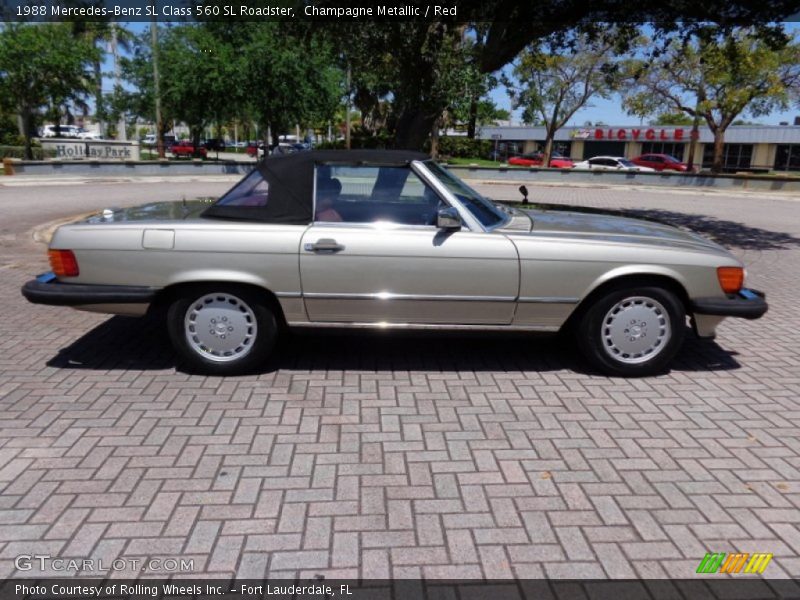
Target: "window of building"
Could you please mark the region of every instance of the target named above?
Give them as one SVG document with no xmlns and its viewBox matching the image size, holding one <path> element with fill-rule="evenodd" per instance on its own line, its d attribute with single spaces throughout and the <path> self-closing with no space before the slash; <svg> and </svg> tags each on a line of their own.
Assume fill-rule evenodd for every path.
<svg viewBox="0 0 800 600">
<path fill-rule="evenodd" d="M 606 141 L 587 141 L 583 147 L 583 159 L 585 160 L 597 156 L 625 156 L 625 152 L 626 142 Z"/>
<path fill-rule="evenodd" d="M 571 151 L 572 141 L 553 141 L 553 148 L 554 156 L 571 157 Z M 545 147 L 545 140 L 537 140 L 536 145 L 537 143 L 536 152 L 543 152 Z"/>
<path fill-rule="evenodd" d="M 674 157 L 681 161 L 683 160 L 686 144 L 682 143 L 660 142 L 644 142 L 642 145 L 642 154 L 666 154 Z"/>
<path fill-rule="evenodd" d="M 749 169 L 751 165 L 753 148 L 753 144 L 724 144 L 723 153 L 723 168 L 726 170 Z M 713 144 L 704 144 L 703 155 L 703 167 L 708 168 L 712 167 L 714 150 Z"/>
<path fill-rule="evenodd" d="M 781 144 L 776 147 L 776 157 L 774 167 L 775 170 L 788 171 L 800 171 L 800 145 Z"/>
</svg>

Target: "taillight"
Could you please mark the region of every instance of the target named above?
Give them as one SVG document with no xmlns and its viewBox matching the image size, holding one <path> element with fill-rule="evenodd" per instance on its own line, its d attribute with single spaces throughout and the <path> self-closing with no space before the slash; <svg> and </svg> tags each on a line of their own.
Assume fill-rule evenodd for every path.
<svg viewBox="0 0 800 600">
<path fill-rule="evenodd" d="M 71 250 L 51 250 L 48 251 L 51 268 L 55 275 L 61 277 L 73 277 L 79 275 L 79 269 L 77 261 L 74 254 Z"/>
<path fill-rule="evenodd" d="M 736 293 L 742 288 L 744 281 L 744 269 L 740 267 L 719 267 L 717 270 L 718 279 L 722 290 L 726 293 Z"/>
</svg>

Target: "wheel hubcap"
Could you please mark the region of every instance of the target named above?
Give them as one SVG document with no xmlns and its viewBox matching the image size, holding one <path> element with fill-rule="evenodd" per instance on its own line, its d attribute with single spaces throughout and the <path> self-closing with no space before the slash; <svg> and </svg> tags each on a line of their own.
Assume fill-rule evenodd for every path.
<svg viewBox="0 0 800 600">
<path fill-rule="evenodd" d="M 652 359 L 665 348 L 671 336 L 671 329 L 669 315 L 663 305 L 649 297 L 629 297 L 620 301 L 609 310 L 603 321 L 601 330 L 604 351 L 616 361 L 628 364 L 642 363 Z"/>
<path fill-rule="evenodd" d="M 186 338 L 191 348 L 206 359 L 218 362 L 227 362 L 242 358 L 251 351 L 257 332 L 257 323 L 252 309 L 238 297 L 224 293 L 216 293 L 203 296 L 194 301 L 187 310 L 184 322 Z"/>
</svg>

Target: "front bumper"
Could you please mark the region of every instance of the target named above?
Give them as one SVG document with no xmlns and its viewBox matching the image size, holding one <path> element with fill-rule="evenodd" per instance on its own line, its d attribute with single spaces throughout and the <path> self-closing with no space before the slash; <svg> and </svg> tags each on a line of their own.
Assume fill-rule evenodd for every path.
<svg viewBox="0 0 800 600">
<path fill-rule="evenodd" d="M 82 284 L 76 284 L 59 282 L 52 273 L 46 273 L 24 284 L 21 290 L 23 296 L 32 303 L 58 306 L 74 306 L 108 304 L 148 304 L 152 302 L 159 290 L 153 287 Z"/>
<path fill-rule="evenodd" d="M 698 298 L 691 301 L 691 309 L 694 314 L 704 315 L 734 317 L 749 319 L 757 319 L 761 317 L 767 312 L 768 308 L 764 292 L 744 288 L 735 294 L 729 294 L 723 298 Z"/>
</svg>

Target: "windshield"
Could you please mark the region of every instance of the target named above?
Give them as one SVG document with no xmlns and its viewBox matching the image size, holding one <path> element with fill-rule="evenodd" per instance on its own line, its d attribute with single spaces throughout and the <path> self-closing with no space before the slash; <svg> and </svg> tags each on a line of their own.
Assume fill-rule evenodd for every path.
<svg viewBox="0 0 800 600">
<path fill-rule="evenodd" d="M 671 163 L 679 163 L 680 161 L 672 156 L 668 155 L 665 155 L 664 158 L 665 161 Z"/>
<path fill-rule="evenodd" d="M 507 218 L 495 205 L 472 189 L 448 171 L 433 161 L 425 161 L 425 165 L 439 180 L 470 212 L 486 229 L 498 225 Z"/>
<path fill-rule="evenodd" d="M 636 166 L 635 164 L 630 161 L 626 159 L 619 159 L 618 162 L 624 166 L 627 167 L 632 167 Z"/>
</svg>

